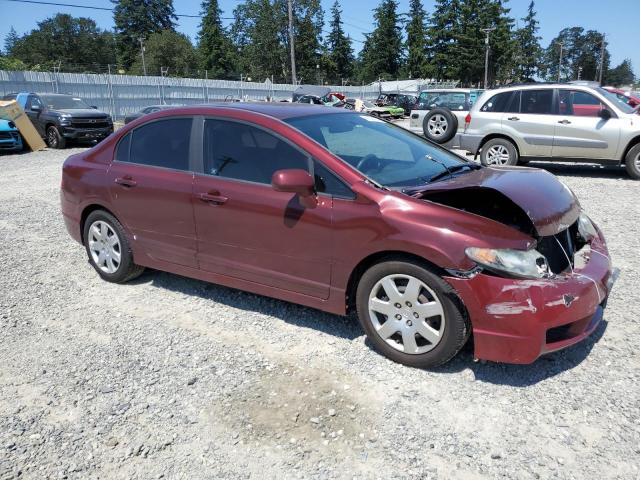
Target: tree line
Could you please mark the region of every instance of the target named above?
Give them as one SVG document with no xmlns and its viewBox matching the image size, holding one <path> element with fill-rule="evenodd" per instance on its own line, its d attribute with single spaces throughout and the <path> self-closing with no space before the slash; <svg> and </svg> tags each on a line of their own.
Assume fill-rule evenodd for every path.
<svg viewBox="0 0 640 480">
<path fill-rule="evenodd" d="M 612 68 L 606 38 L 601 32 L 575 27 L 564 28 L 545 48 L 541 47 L 535 2 L 531 1 L 524 19 L 513 19 L 505 0 L 436 0 L 433 13 L 426 11 L 421 0 L 410 0 L 409 12 L 400 12 L 396 0 L 381 0 L 373 12 L 370 32 L 364 34 L 364 41 L 353 39 L 345 32 L 341 3 L 336 0 L 330 10 L 327 22 L 320 0 L 293 0 L 293 28 L 297 76 L 300 83 L 357 84 L 383 79 L 429 78 L 439 80 L 459 80 L 463 86 L 482 86 L 484 78 L 487 29 L 489 38 L 489 82 L 495 85 L 539 79 L 554 81 L 602 79 L 603 83 L 618 85 L 633 83 L 636 79 L 629 59 Z M 31 32 L 20 35 L 12 28 L 6 39 L 0 58 L 0 68 L 141 74 L 226 79 L 247 79 L 290 83 L 292 77 L 289 38 L 287 0 L 244 0 L 237 5 L 226 23 L 217 0 L 204 0 L 201 5 L 201 22 L 195 42 L 176 30 L 177 17 L 172 0 L 113 0 L 114 31 L 100 29 L 92 19 L 60 14 L 40 22 Z"/>
</svg>

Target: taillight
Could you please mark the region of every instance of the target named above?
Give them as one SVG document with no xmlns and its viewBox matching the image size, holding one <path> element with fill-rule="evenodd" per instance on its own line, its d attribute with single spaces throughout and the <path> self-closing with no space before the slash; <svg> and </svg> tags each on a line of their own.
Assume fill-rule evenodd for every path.
<svg viewBox="0 0 640 480">
<path fill-rule="evenodd" d="M 468 113 L 465 118 L 465 128 L 466 130 L 469 126 L 471 121 L 471 115 L 472 114 Z"/>
</svg>

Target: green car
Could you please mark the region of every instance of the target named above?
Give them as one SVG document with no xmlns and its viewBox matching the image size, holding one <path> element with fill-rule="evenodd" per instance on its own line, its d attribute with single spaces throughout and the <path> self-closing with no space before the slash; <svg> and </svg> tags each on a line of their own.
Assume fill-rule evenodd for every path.
<svg viewBox="0 0 640 480">
<path fill-rule="evenodd" d="M 363 104 L 364 106 L 363 111 L 372 115 L 377 116 L 381 118 L 402 118 L 404 115 L 404 110 L 402 107 L 392 106 L 379 106 L 369 101 L 364 101 Z"/>
</svg>

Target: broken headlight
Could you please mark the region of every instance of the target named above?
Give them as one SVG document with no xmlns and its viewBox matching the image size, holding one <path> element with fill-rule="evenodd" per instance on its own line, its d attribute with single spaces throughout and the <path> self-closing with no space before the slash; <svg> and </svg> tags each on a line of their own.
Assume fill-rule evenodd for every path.
<svg viewBox="0 0 640 480">
<path fill-rule="evenodd" d="M 529 250 L 495 249 L 470 247 L 465 250 L 466 255 L 475 262 L 489 270 L 501 274 L 518 278 L 543 278 L 551 276 L 547 260 L 544 255 L 533 249 Z"/>
<path fill-rule="evenodd" d="M 578 232 L 581 238 L 587 243 L 598 236 L 598 233 L 594 225 L 587 215 L 581 213 L 578 219 Z"/>
</svg>

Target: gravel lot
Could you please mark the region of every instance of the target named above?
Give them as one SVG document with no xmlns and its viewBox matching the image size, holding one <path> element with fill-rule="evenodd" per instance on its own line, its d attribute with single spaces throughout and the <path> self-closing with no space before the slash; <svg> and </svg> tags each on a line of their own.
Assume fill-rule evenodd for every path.
<svg viewBox="0 0 640 480">
<path fill-rule="evenodd" d="M 569 350 L 552 354 L 527 367 L 473 362 L 468 350 L 438 371 L 415 370 L 392 363 L 371 350 L 354 318 L 341 318 L 283 302 L 151 270 L 130 285 L 113 285 L 101 281 L 86 261 L 84 250 L 67 236 L 59 211 L 58 193 L 62 160 L 79 149 L 0 156 L 0 478 L 230 478 L 312 478 L 449 479 L 512 478 L 637 479 L 640 475 L 640 371 L 638 315 L 640 300 L 640 182 L 632 182 L 621 169 L 574 166 L 552 168 L 579 196 L 584 206 L 606 233 L 614 261 L 623 271 L 610 299 L 603 326 L 588 341 Z"/>
</svg>

